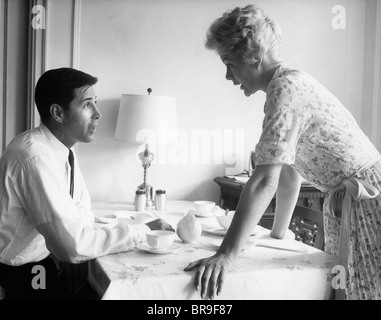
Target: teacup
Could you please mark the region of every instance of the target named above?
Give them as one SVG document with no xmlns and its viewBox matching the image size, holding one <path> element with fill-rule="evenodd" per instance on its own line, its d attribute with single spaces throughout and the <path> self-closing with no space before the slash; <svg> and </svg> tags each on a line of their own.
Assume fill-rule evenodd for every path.
<svg viewBox="0 0 381 320">
<path fill-rule="evenodd" d="M 194 201 L 195 207 L 198 212 L 206 215 L 212 213 L 214 209 L 216 206 L 215 202 L 209 201 Z"/>
<path fill-rule="evenodd" d="M 153 249 L 166 249 L 170 247 L 174 242 L 175 237 L 175 233 L 174 231 L 164 230 L 152 230 L 146 233 L 146 239 L 149 246 Z"/>
<path fill-rule="evenodd" d="M 227 215 L 224 214 L 220 215 L 216 215 L 216 218 L 221 227 L 223 227 L 224 230 L 228 230 L 233 219 L 235 212 L 236 211 L 229 211 Z"/>
</svg>

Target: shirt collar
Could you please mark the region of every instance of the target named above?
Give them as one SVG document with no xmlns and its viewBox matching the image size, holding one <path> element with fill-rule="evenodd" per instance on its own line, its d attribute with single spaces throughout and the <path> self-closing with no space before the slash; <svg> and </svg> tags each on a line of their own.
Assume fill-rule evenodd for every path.
<svg viewBox="0 0 381 320">
<path fill-rule="evenodd" d="M 62 142 L 58 140 L 50 130 L 42 123 L 41 123 L 39 127 L 40 130 L 44 136 L 45 136 L 48 141 L 50 146 L 54 151 L 56 156 L 61 162 L 66 163 L 68 160 L 69 150 Z M 73 148 L 70 149 L 72 150 L 74 154 L 74 152 Z"/>
</svg>

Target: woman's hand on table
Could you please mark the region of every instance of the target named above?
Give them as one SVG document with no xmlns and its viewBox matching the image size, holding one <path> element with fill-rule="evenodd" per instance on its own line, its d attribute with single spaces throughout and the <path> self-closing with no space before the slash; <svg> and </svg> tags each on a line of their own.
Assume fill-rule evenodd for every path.
<svg viewBox="0 0 381 320">
<path fill-rule="evenodd" d="M 175 231 L 171 225 L 169 223 L 162 219 L 158 219 L 151 221 L 145 224 L 152 230 L 164 230 Z"/>
<path fill-rule="evenodd" d="M 198 268 L 197 272 L 196 272 L 194 284 L 197 291 L 201 290 L 200 294 L 202 299 L 203 299 L 206 293 L 210 299 L 214 299 L 215 296 L 220 294 L 222 290 L 222 287 L 228 272 L 233 264 L 233 262 L 228 258 L 226 254 L 217 252 L 216 254 L 210 257 L 198 260 L 191 263 L 183 270 L 190 271 L 196 268 Z"/>
</svg>

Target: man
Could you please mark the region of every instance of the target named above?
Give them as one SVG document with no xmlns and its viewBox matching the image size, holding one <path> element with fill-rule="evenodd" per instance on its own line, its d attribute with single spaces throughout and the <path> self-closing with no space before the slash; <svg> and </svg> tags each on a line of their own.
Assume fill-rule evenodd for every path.
<svg viewBox="0 0 381 320">
<path fill-rule="evenodd" d="M 87 143 L 92 141 L 101 116 L 97 103 L 94 87 L 98 79 L 83 72 L 68 67 L 48 71 L 41 76 L 35 88 L 35 100 L 41 119 L 41 125 L 14 138 L 5 151 L 0 160 L 0 284 L 5 290 L 5 299 L 29 298 L 60 298 L 63 284 L 62 276 L 57 276 L 57 270 L 52 258 L 66 264 L 65 270 L 70 274 L 69 285 L 72 289 L 78 289 L 78 278 L 86 274 L 86 261 L 104 255 L 133 249 L 137 243 L 145 239 L 145 232 L 150 229 L 174 229 L 160 218 L 143 225 L 129 225 L 120 223 L 111 229 L 106 226 L 96 226 L 90 204 L 90 198 L 73 150 L 76 143 L 81 142 Z M 35 280 L 41 270 L 46 271 L 46 279 Z"/>
</svg>

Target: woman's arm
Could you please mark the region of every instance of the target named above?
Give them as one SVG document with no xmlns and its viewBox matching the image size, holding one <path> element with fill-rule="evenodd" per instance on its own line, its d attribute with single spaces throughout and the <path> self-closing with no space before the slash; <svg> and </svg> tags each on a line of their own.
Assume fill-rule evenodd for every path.
<svg viewBox="0 0 381 320">
<path fill-rule="evenodd" d="M 195 268 L 198 268 L 195 278 L 195 284 L 196 290 L 201 289 L 201 298 L 206 294 L 212 299 L 220 293 L 224 280 L 233 260 L 238 256 L 242 248 L 271 201 L 277 188 L 282 165 L 261 165 L 256 167 L 253 174 L 243 189 L 232 223 L 218 251 L 214 256 L 193 262 L 186 267 L 184 271 L 189 271 Z"/>
<path fill-rule="evenodd" d="M 232 223 L 218 251 L 227 255 L 232 260 L 239 254 L 245 243 L 264 213 L 272 199 L 277 189 L 279 179 L 281 171 L 282 165 L 261 165 L 256 167 L 252 175 L 246 184 L 241 194 Z"/>
<path fill-rule="evenodd" d="M 275 213 L 274 222 L 270 236 L 274 238 L 281 239 L 285 236 L 287 230 L 299 195 L 302 179 L 298 173 L 289 165 L 283 165 L 280 175 L 279 180 L 278 186 L 276 194 L 276 206 Z"/>
</svg>

